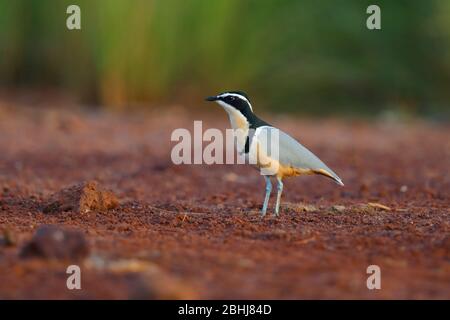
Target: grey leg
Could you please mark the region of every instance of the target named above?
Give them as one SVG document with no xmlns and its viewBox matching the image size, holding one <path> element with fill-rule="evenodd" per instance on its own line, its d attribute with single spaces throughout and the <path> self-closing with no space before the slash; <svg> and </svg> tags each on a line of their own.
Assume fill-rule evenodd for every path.
<svg viewBox="0 0 450 320">
<path fill-rule="evenodd" d="M 261 216 L 264 217 L 266 213 L 268 205 L 268 203 L 271 191 L 272 191 L 272 184 L 269 177 L 265 175 L 264 178 L 266 182 L 266 190 L 264 202 L 263 207 L 261 212 Z"/>
<path fill-rule="evenodd" d="M 277 197 L 275 209 L 275 215 L 278 216 L 279 216 L 279 210 L 281 195 L 283 190 L 283 186 L 282 179 L 278 177 L 277 178 L 278 183 L 277 186 Z"/>
</svg>

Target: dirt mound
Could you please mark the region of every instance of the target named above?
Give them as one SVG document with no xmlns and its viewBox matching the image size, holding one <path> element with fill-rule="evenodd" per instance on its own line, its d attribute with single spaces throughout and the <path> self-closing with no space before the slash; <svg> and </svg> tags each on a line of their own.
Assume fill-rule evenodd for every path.
<svg viewBox="0 0 450 320">
<path fill-rule="evenodd" d="M 78 259 L 86 257 L 89 252 L 88 244 L 82 232 L 74 230 L 68 230 L 55 226 L 49 225 L 45 225 L 38 228 L 32 239 L 21 249 L 20 256 L 23 258 L 37 257 L 51 259 L 49 258 L 62 259 Z"/>
<path fill-rule="evenodd" d="M 43 209 L 43 213 L 53 213 L 69 211 L 75 211 L 81 213 L 86 213 L 92 211 L 106 211 L 118 207 L 119 203 L 118 199 L 112 192 L 102 189 L 100 185 L 95 181 L 89 181 L 91 182 L 77 184 L 73 186 L 63 189 L 50 197 L 48 202 Z"/>
</svg>

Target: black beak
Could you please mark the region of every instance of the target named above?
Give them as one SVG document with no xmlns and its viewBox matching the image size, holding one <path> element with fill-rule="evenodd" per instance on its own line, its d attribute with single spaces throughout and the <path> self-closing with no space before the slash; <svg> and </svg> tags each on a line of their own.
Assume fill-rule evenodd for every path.
<svg viewBox="0 0 450 320">
<path fill-rule="evenodd" d="M 204 100 L 209 101 L 217 101 L 218 99 L 218 97 L 216 96 L 212 96 L 208 97 Z"/>
</svg>

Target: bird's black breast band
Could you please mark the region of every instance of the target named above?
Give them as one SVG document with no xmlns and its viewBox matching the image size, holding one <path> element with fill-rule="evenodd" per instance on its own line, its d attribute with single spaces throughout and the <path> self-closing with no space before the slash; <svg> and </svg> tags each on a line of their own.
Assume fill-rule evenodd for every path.
<svg viewBox="0 0 450 320">
<path fill-rule="evenodd" d="M 244 148 L 244 152 L 245 154 L 249 153 L 251 143 L 254 137 L 256 130 L 256 128 L 250 128 L 248 132 L 248 134 L 246 138 L 246 142 Z"/>
<path fill-rule="evenodd" d="M 246 139 L 245 147 L 244 148 L 244 152 L 245 154 L 249 153 L 250 143 L 250 141 L 249 134 Z"/>
</svg>

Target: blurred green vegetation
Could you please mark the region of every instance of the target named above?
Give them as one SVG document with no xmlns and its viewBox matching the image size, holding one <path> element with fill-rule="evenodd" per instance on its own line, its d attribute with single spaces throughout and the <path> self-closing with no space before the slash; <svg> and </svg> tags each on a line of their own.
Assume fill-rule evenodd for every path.
<svg viewBox="0 0 450 320">
<path fill-rule="evenodd" d="M 0 84 L 4 87 L 54 87 L 72 93 L 85 103 L 124 108 L 133 105 L 147 106 L 175 102 L 198 103 L 205 96 L 224 90 L 246 90 L 259 107 L 280 111 L 295 111 L 309 113 L 373 114 L 389 110 L 421 115 L 448 115 L 450 105 L 450 0 L 349 1 L 335 0 L 132 0 L 0 0 Z M 366 28 L 366 6 L 377 3 L 382 9 L 382 31 L 371 31 Z M 71 4 L 79 4 L 82 15 L 82 31 L 69 31 L 66 27 L 66 7 Z"/>
</svg>

